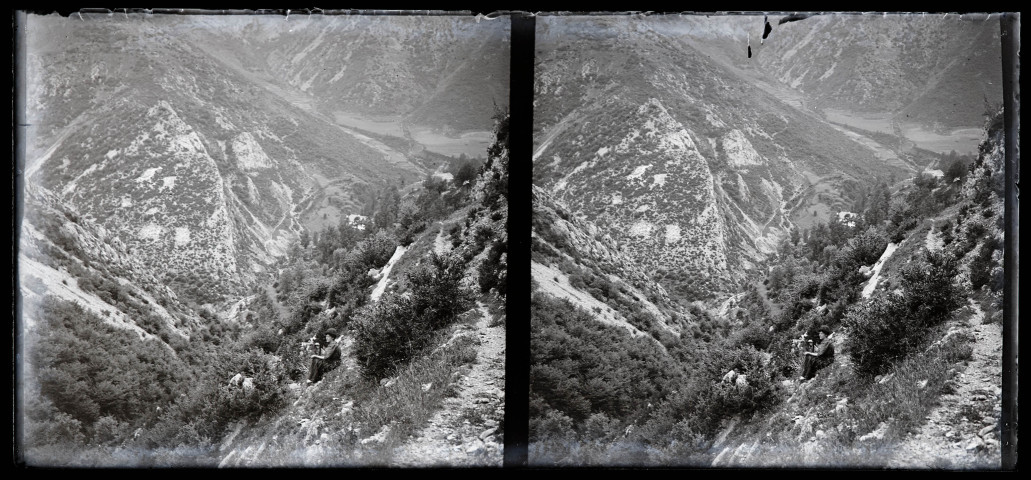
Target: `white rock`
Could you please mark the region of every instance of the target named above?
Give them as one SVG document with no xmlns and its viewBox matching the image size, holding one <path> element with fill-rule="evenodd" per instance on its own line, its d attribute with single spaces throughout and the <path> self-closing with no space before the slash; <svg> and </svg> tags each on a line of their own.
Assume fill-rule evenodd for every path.
<svg viewBox="0 0 1031 480">
<path fill-rule="evenodd" d="M 991 433 L 995 430 L 995 425 L 993 424 L 994 425 L 989 425 L 983 428 L 978 432 L 978 436 L 983 437 Z"/>
<path fill-rule="evenodd" d="M 843 399 L 838 401 L 832 410 L 833 413 L 837 413 L 844 412 L 848 410 L 848 404 L 847 406 L 848 398 Z"/>
<path fill-rule="evenodd" d="M 866 441 L 874 439 L 883 439 L 885 434 L 887 430 L 887 425 L 885 422 L 881 422 L 875 430 L 869 433 L 864 435 L 859 438 L 860 441 Z"/>
<path fill-rule="evenodd" d="M 425 392 L 429 391 L 432 387 L 432 382 L 421 385 L 422 391 Z"/>
<path fill-rule="evenodd" d="M 732 369 L 732 370 L 728 371 L 722 378 L 723 383 L 733 383 L 736 379 L 738 375 L 736 371 Z"/>
</svg>

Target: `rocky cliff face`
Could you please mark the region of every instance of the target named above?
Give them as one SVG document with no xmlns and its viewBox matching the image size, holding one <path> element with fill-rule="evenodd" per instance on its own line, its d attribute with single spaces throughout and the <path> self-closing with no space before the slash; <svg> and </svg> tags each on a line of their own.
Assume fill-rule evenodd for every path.
<svg viewBox="0 0 1031 480">
<path fill-rule="evenodd" d="M 141 340 L 169 343 L 174 335 L 181 342 L 189 339 L 205 322 L 181 302 L 176 294 L 157 277 L 139 256 L 131 254 L 131 250 L 116 233 L 79 215 L 56 195 L 40 188 L 28 186 L 24 193 L 25 214 L 21 226 L 18 264 L 20 292 L 23 302 L 23 326 L 31 330 L 38 321 L 36 310 L 45 295 L 49 295 L 61 300 L 74 302 L 114 327 L 131 331 L 139 335 Z"/>
<path fill-rule="evenodd" d="M 571 208 L 541 188 L 534 186 L 532 194 L 533 221 L 531 239 L 531 275 L 536 289 L 550 296 L 570 301 L 579 308 L 592 312 L 600 322 L 622 328 L 634 337 L 650 335 L 657 339 L 663 334 L 679 336 L 688 323 L 688 317 L 672 303 L 666 290 L 651 278 L 646 267 L 636 262 L 634 257 L 595 224 L 571 214 Z"/>
</svg>

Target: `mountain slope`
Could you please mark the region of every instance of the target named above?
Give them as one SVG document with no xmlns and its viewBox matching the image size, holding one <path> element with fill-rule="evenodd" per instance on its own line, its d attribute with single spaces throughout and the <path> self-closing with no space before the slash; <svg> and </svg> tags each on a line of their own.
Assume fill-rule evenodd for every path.
<svg viewBox="0 0 1031 480">
<path fill-rule="evenodd" d="M 496 190 L 507 185 L 507 120 L 499 119 L 495 147 L 488 152 L 488 161 L 470 185 L 426 183 L 401 201 L 417 199 L 415 228 L 403 232 L 407 219 L 354 245 L 342 265 L 318 260 L 318 251 L 332 231 L 328 229 L 285 267 L 277 285 L 291 310 L 290 318 L 259 324 L 254 338 L 292 365 L 306 364 L 308 348 L 328 326 L 341 329 L 342 362 L 319 382 L 306 384 L 298 371 L 280 380 L 289 403 L 265 418 L 237 423 L 221 444 L 207 451 L 220 466 L 501 466 L 504 429 L 504 319 L 507 199 Z M 368 254 L 369 241 L 393 240 L 398 235 L 407 238 L 395 250 L 393 241 L 382 244 L 382 252 L 396 252 L 388 262 L 383 254 L 370 272 L 367 263 L 354 268 L 358 276 L 346 277 L 347 265 Z M 285 284 L 297 270 L 306 277 L 298 288 L 288 290 Z M 330 292 L 345 282 L 352 284 L 345 298 Z M 445 202 L 461 206 L 452 212 L 440 212 L 441 193 Z M 369 276 L 382 276 L 375 291 Z"/>
<path fill-rule="evenodd" d="M 975 128 L 981 124 L 983 96 L 996 103 L 1001 99 L 1001 64 L 998 20 L 984 15 L 920 15 L 906 14 L 880 15 L 826 14 L 780 24 L 781 16 L 769 16 L 773 31 L 760 43 L 764 25 L 760 16 L 689 17 L 679 22 L 666 22 L 667 32 L 684 37 L 758 78 L 778 83 L 804 94 L 806 106 L 815 110 L 827 108 L 870 113 L 892 113 L 905 123 L 916 123 L 940 129 Z M 754 55 L 750 59 L 746 54 L 746 45 L 751 45 Z"/>
<path fill-rule="evenodd" d="M 756 268 L 804 212 L 818 211 L 822 220 L 850 205 L 858 182 L 911 171 L 914 167 L 896 158 L 880 158 L 876 152 L 820 120 L 787 105 L 762 90 L 747 88 L 737 74 L 665 33 L 649 20 L 621 21 L 593 18 L 576 22 L 557 18 L 544 22 L 538 32 L 535 108 L 534 183 L 546 188 L 634 251 L 635 259 L 659 271 L 669 287 L 675 285 L 689 295 L 703 296 L 726 288 L 741 278 L 742 272 Z"/>
<path fill-rule="evenodd" d="M 688 323 L 682 315 L 677 313 L 664 288 L 650 279 L 640 265 L 608 235 L 591 223 L 571 215 L 569 209 L 539 187 L 533 186 L 533 228 L 531 234 L 531 276 L 537 289 L 551 296 L 568 300 L 582 309 L 594 312 L 596 319 L 604 323 L 626 329 L 632 337 L 652 335 L 658 339 L 665 335 L 679 336 Z"/>
<path fill-rule="evenodd" d="M 441 112 L 469 122 L 454 128 L 487 130 L 491 104 L 472 103 L 446 110 L 427 87 L 453 96 L 461 83 L 467 91 L 486 77 L 492 89 L 507 72 L 495 56 L 472 55 L 476 52 L 495 52 L 506 37 L 499 25 L 481 26 L 447 17 L 391 19 L 329 19 L 288 29 L 282 20 L 269 17 L 183 17 L 168 15 L 134 21 L 92 16 L 86 21 L 52 17 L 33 17 L 28 26 L 28 116 L 30 124 L 28 180 L 60 194 L 79 211 L 115 232 L 152 267 L 163 270 L 166 282 L 200 304 L 242 293 L 245 285 L 269 274 L 269 269 L 316 215 L 360 213 L 369 191 L 388 183 L 409 184 L 427 174 L 425 166 L 380 142 L 337 125 L 325 111 L 348 108 L 406 112 L 416 107 L 415 98 L 431 97 L 422 107 L 421 122 L 428 123 Z M 396 39 L 370 34 L 379 31 L 405 32 L 408 45 L 434 31 L 450 32 L 420 43 L 421 48 L 454 53 L 435 60 L 405 78 L 406 85 L 378 84 L 394 77 L 377 76 L 355 62 L 376 59 L 380 68 L 420 65 L 417 54 L 383 58 L 381 52 L 394 51 Z M 282 81 L 276 76 L 318 69 L 333 59 L 354 70 L 348 78 L 358 88 L 345 99 L 332 96 L 342 92 L 328 77 L 297 84 L 295 76 Z M 307 53 L 323 49 L 326 38 L 338 38 L 351 48 L 330 50 L 343 57 L 330 59 Z M 408 96 L 383 98 L 360 108 L 355 102 L 372 98 L 359 84 Z"/>
<path fill-rule="evenodd" d="M 719 439 L 711 446 L 712 466 L 810 466 L 832 464 L 896 468 L 995 469 L 1001 466 L 1000 423 L 1002 405 L 1001 244 L 1003 238 L 1001 184 L 1003 162 L 1001 114 L 993 117 L 982 143 L 979 158 L 959 184 L 933 184 L 932 195 L 952 195 L 950 202 L 932 204 L 936 214 L 909 223 L 896 250 L 886 250 L 881 272 L 868 279 L 862 297 L 844 312 L 844 322 L 835 334 L 837 350 L 834 363 L 809 382 L 783 381 L 784 402 L 762 414 L 728 423 Z M 946 306 L 942 314 L 914 327 L 912 317 L 933 308 L 920 296 L 935 295 L 934 303 Z M 901 301 L 924 305 L 914 310 L 895 309 L 884 319 L 871 309 Z M 944 273 L 943 284 L 936 292 L 913 287 L 923 279 Z M 904 188 L 909 198 L 926 195 L 915 185 Z M 877 344 L 892 346 L 869 353 L 867 349 Z M 882 367 L 867 373 L 872 360 Z M 832 323 L 832 314 L 818 320 Z M 868 452 L 891 452 L 871 456 Z"/>
<path fill-rule="evenodd" d="M 476 21 L 473 17 L 439 16 L 369 16 L 329 17 L 317 15 L 293 17 L 255 16 L 224 29 L 217 17 L 210 19 L 211 29 L 192 41 L 204 49 L 230 53 L 239 68 L 257 75 L 285 79 L 296 95 L 326 114 L 343 111 L 378 117 L 402 116 L 410 123 L 458 131 L 489 130 L 491 110 L 482 108 L 494 98 L 500 103 L 507 103 L 508 51 L 508 28 L 504 22 Z M 240 43 L 238 36 L 248 40 Z"/>
<path fill-rule="evenodd" d="M 180 343 L 188 341 L 208 324 L 178 299 L 175 293 L 154 276 L 140 259 L 130 254 L 126 245 L 113 233 L 83 217 L 45 189 L 28 187 L 25 192 L 26 213 L 20 230 L 21 246 L 19 253 L 20 294 L 27 309 L 23 321 L 30 330 L 39 322 L 35 309 L 47 295 L 78 304 L 87 311 L 101 318 L 111 326 L 133 332 L 142 339 L 163 343 L 174 354 L 169 345 L 173 337 Z"/>
</svg>

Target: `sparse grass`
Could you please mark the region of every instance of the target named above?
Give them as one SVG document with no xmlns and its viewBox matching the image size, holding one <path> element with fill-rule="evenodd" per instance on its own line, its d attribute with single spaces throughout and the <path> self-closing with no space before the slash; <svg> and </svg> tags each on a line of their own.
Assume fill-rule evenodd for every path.
<svg viewBox="0 0 1031 480">
<path fill-rule="evenodd" d="M 361 376 L 357 370 L 336 369 L 326 374 L 323 380 L 302 394 L 298 404 L 245 429 L 245 436 L 237 439 L 234 445 L 251 446 L 266 444 L 261 457 L 252 460 L 258 466 L 389 465 L 394 447 L 398 447 L 414 436 L 439 409 L 445 399 L 456 395 L 455 382 L 476 358 L 476 337 L 466 335 L 457 337 L 446 346 L 416 359 L 398 371 L 389 386 Z M 437 333 L 431 345 L 443 344 L 451 335 L 453 327 Z M 227 452 L 222 452 L 211 460 L 216 463 Z M 368 440 L 375 435 L 379 440 Z"/>
<path fill-rule="evenodd" d="M 356 428 L 366 436 L 379 431 L 386 425 L 390 425 L 390 432 L 383 444 L 377 447 L 387 450 L 400 445 L 412 435 L 438 410 L 444 399 L 455 394 L 453 383 L 464 366 L 476 359 L 475 339 L 468 336 L 458 337 L 451 345 L 413 362 L 396 375 L 392 386 L 386 387 L 371 381 L 365 381 L 357 386 L 352 396 L 355 403 L 354 419 Z M 429 388 L 423 392 L 423 386 L 428 384 Z"/>
</svg>

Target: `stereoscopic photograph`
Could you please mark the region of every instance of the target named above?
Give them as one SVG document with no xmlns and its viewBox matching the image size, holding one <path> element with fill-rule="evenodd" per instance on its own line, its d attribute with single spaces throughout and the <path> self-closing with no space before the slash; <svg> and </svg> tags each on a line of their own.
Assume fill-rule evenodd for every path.
<svg viewBox="0 0 1031 480">
<path fill-rule="evenodd" d="M 999 15 L 820 14 L 686 15 L 541 15 L 536 18 L 533 100 L 529 465 L 539 466 L 629 466 L 976 469 L 1001 469 L 1005 209 L 1003 71 Z"/>
<path fill-rule="evenodd" d="M 504 438 L 508 214 L 510 19 L 470 15 L 285 13 L 127 11 L 42 15 L 22 12 L 15 16 L 19 127 L 16 322 L 15 458 L 30 467 L 502 466 Z"/>
</svg>

